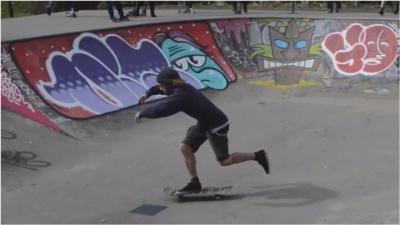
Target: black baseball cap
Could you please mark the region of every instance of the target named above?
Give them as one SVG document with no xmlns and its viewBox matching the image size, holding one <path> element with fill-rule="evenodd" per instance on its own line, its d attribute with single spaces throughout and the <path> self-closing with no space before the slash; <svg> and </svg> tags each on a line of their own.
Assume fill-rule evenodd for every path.
<svg viewBox="0 0 400 225">
<path fill-rule="evenodd" d="M 157 77 L 157 82 L 161 84 L 172 84 L 173 80 L 177 79 L 181 79 L 177 71 L 171 67 L 167 67 L 161 71 L 160 72 Z"/>
</svg>

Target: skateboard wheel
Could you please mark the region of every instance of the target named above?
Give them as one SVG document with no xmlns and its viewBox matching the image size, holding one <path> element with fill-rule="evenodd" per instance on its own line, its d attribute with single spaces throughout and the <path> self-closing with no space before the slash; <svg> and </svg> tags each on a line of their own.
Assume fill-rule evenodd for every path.
<svg viewBox="0 0 400 225">
<path fill-rule="evenodd" d="M 215 195 L 215 199 L 217 200 L 221 200 L 222 199 L 222 195 Z"/>
</svg>

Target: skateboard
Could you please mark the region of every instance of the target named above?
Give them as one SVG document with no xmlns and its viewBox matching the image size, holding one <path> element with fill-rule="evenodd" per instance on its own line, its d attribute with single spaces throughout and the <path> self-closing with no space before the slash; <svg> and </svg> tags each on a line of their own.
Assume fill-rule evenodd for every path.
<svg viewBox="0 0 400 225">
<path fill-rule="evenodd" d="M 169 187 L 165 187 L 163 190 L 164 193 L 169 196 L 177 197 L 181 200 L 192 197 L 212 197 L 217 200 L 222 200 L 225 195 L 225 193 L 231 190 L 233 186 L 227 186 L 223 187 L 205 187 L 200 190 L 202 191 L 196 192 L 180 192 L 176 189 Z"/>
</svg>

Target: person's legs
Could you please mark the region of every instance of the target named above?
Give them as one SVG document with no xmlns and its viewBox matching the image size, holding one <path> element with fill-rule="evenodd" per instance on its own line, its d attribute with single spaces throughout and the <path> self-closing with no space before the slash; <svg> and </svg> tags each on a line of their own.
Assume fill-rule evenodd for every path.
<svg viewBox="0 0 400 225">
<path fill-rule="evenodd" d="M 209 141 L 211 146 L 216 154 L 217 160 L 221 166 L 227 166 L 253 160 L 257 161 L 264 169 L 268 175 L 269 171 L 269 167 L 267 158 L 264 149 L 257 152 L 236 152 L 229 154 L 228 143 L 228 137 L 229 125 L 222 128 L 215 133 L 207 132 L 207 137 Z"/>
<path fill-rule="evenodd" d="M 183 144 L 182 143 L 181 150 L 181 151 L 184 157 L 186 167 L 189 173 L 192 178 L 198 177 L 196 165 L 196 159 L 192 149 L 189 145 Z"/>
<path fill-rule="evenodd" d="M 77 10 L 76 9 L 76 5 L 75 1 L 71 1 L 70 3 L 70 7 L 71 11 L 76 12 Z"/>
<path fill-rule="evenodd" d="M 327 3 L 328 13 L 332 13 L 333 11 L 333 2 L 332 1 L 328 1 Z"/>
<path fill-rule="evenodd" d="M 153 1 L 149 1 L 149 5 L 151 16 L 152 17 L 156 17 L 155 12 L 155 2 Z"/>
<path fill-rule="evenodd" d="M 49 1 L 47 5 L 48 8 L 52 8 L 55 2 L 56 1 Z"/>
<path fill-rule="evenodd" d="M 378 12 L 380 15 L 384 15 L 384 11 L 385 1 L 381 1 L 380 8 L 379 12 Z"/>
<path fill-rule="evenodd" d="M 76 6 L 75 1 L 71 1 L 70 4 L 70 10 L 71 11 L 67 12 L 67 16 L 70 17 L 76 17 Z"/>
<path fill-rule="evenodd" d="M 185 1 L 185 11 L 183 12 L 188 13 L 189 11 L 189 7 L 190 9 L 189 4 L 190 2 L 189 1 Z"/>
<path fill-rule="evenodd" d="M 56 2 L 54 1 L 49 1 L 46 9 L 47 15 L 48 13 L 49 17 L 54 9 Z"/>
<path fill-rule="evenodd" d="M 228 158 L 224 159 L 225 160 L 219 161 L 219 162 L 221 166 L 229 166 L 235 164 L 241 163 L 247 161 L 256 159 L 255 158 L 255 154 L 253 153 L 246 153 L 240 152 L 237 152 L 229 154 Z"/>
<path fill-rule="evenodd" d="M 123 20 L 125 18 L 122 5 L 121 2 L 122 1 L 114 1 L 113 3 L 117 10 L 120 20 Z"/>
<path fill-rule="evenodd" d="M 231 2 L 233 8 L 233 12 L 236 12 L 237 10 L 237 1 L 232 1 L 234 2 Z"/>
<path fill-rule="evenodd" d="M 135 10 L 136 16 L 140 16 L 140 9 L 143 4 L 144 6 L 144 2 L 142 1 L 137 1 L 136 4 L 136 9 Z"/>
<path fill-rule="evenodd" d="M 259 151 L 251 153 L 237 152 L 229 154 L 229 155 L 226 159 L 219 161 L 219 162 L 221 166 L 229 166 L 231 165 L 254 160 L 258 162 L 263 168 L 268 175 L 269 173 L 269 164 L 267 156 L 265 152 L 265 150 L 259 150 Z"/>
<path fill-rule="evenodd" d="M 341 10 L 342 6 L 342 2 L 340 1 L 336 1 L 336 11 L 338 14 Z"/>
<path fill-rule="evenodd" d="M 241 2 L 237 1 L 233 1 L 232 3 L 233 7 L 233 12 L 236 14 L 240 14 L 241 12 L 240 6 L 239 3 Z"/>
<path fill-rule="evenodd" d="M 186 167 L 191 177 L 191 181 L 184 187 L 179 191 L 197 191 L 201 190 L 201 184 L 198 177 L 196 165 L 196 159 L 194 154 L 199 148 L 207 139 L 205 132 L 196 124 L 188 129 L 185 139 L 182 142 L 181 151 L 184 157 Z"/>
<path fill-rule="evenodd" d="M 247 14 L 247 10 L 248 2 L 246 1 L 242 1 L 243 8 L 243 12 Z"/>
<path fill-rule="evenodd" d="M 110 19 L 113 20 L 114 18 L 113 4 L 112 1 L 106 1 L 107 9 Z"/>
<path fill-rule="evenodd" d="M 253 153 L 247 153 L 237 152 L 229 154 L 228 143 L 228 137 L 229 125 L 227 125 L 214 133 L 208 132 L 207 133 L 207 137 L 219 163 L 223 166 L 227 166 L 255 159 L 255 154 Z"/>
</svg>

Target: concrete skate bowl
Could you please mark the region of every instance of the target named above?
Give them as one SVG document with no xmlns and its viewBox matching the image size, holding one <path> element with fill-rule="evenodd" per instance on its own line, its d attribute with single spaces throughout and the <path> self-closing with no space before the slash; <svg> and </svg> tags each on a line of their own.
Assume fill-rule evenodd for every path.
<svg viewBox="0 0 400 225">
<path fill-rule="evenodd" d="M 221 91 L 233 87 L 232 83 L 243 79 L 251 85 L 287 91 L 292 88 L 319 87 L 341 92 L 345 92 L 358 87 L 370 94 L 385 93 L 398 88 L 399 72 L 399 20 L 336 20 L 297 18 L 245 18 L 176 22 L 81 32 L 7 42 L 2 44 L 1 68 L 2 72 L 2 108 L 30 119 L 53 129 L 79 138 L 86 136 L 78 130 L 95 120 L 105 122 L 125 109 L 135 110 L 139 97 L 150 87 L 156 83 L 155 77 L 161 69 L 170 66 L 176 68 L 183 79 L 199 89 Z M 152 100 L 158 100 L 161 96 L 155 96 Z"/>
</svg>

